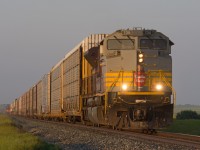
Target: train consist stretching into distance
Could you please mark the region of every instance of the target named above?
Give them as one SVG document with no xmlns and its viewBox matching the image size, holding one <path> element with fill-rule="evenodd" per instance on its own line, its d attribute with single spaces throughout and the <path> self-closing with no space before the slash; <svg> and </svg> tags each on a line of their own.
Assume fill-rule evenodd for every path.
<svg viewBox="0 0 200 150">
<path fill-rule="evenodd" d="M 134 29 L 118 30 L 111 34 L 93 34 L 86 38 L 72 50 L 67 53 L 63 59 L 59 62 L 40 80 L 22 95 L 13 101 L 10 105 L 10 112 L 17 115 L 37 118 L 66 120 L 72 122 L 79 121 L 85 124 L 102 125 L 106 125 L 120 129 L 126 128 L 133 129 L 156 129 L 164 127 L 170 124 L 173 119 L 173 106 L 175 102 L 175 92 L 172 86 L 172 68 L 171 47 L 173 43 L 167 36 L 155 30 L 148 30 L 140 28 L 132 28 Z"/>
</svg>

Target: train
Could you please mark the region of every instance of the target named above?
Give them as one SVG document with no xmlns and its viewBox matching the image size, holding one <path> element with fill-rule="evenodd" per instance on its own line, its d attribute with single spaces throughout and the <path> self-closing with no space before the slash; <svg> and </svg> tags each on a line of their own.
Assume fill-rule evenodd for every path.
<svg viewBox="0 0 200 150">
<path fill-rule="evenodd" d="M 81 122 L 84 124 L 90 124 L 96 126 L 108 126 L 114 129 L 139 129 L 151 131 L 157 129 L 163 128 L 171 124 L 173 120 L 173 108 L 176 101 L 176 93 L 172 83 L 172 63 L 171 48 L 174 44 L 167 36 L 160 32 L 151 29 L 137 28 L 125 29 L 118 30 L 110 34 L 93 34 L 87 37 L 65 55 L 57 64 L 34 85 L 20 96 L 13 101 L 10 105 L 10 113 L 16 115 L 35 118 L 73 122 Z"/>
</svg>

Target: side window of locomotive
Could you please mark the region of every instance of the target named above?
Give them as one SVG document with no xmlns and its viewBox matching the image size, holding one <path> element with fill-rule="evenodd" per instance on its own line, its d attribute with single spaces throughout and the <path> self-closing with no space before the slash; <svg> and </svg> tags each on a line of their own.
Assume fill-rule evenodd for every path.
<svg viewBox="0 0 200 150">
<path fill-rule="evenodd" d="M 167 41 L 163 39 L 141 39 L 140 42 L 140 48 L 145 49 L 149 49 L 162 50 L 167 48 Z"/>
<path fill-rule="evenodd" d="M 134 40 L 130 39 L 111 39 L 107 41 L 107 49 L 110 50 L 133 50 L 134 48 Z"/>
</svg>

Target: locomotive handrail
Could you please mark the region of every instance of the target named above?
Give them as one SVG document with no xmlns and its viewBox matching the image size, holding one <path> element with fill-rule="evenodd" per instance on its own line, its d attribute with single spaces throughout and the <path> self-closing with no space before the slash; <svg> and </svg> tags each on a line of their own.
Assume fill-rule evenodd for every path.
<svg viewBox="0 0 200 150">
<path fill-rule="evenodd" d="M 166 78 L 163 72 L 164 71 L 160 71 L 161 76 L 163 79 L 166 85 L 171 88 L 173 97 L 173 102 L 176 106 L 176 92 L 172 85 L 170 83 Z"/>
<path fill-rule="evenodd" d="M 119 73 L 117 77 L 110 87 L 109 88 L 107 92 L 111 90 L 111 88 L 113 88 L 118 81 L 121 75 L 121 71 L 119 71 Z M 123 76 L 122 75 L 122 77 L 123 77 Z"/>
<path fill-rule="evenodd" d="M 106 87 L 105 96 L 105 111 L 104 112 L 106 116 L 107 111 L 107 107 L 108 103 L 107 105 L 108 99 L 108 95 L 107 94 L 111 89 L 118 81 L 120 77 L 121 73 L 121 71 L 120 69 L 118 76 L 114 82 L 113 81 L 112 85 L 107 88 Z"/>
</svg>

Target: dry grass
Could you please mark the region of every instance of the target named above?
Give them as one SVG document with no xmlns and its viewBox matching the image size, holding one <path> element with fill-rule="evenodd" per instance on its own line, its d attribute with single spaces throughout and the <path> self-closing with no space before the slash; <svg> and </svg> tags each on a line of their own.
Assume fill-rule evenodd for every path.
<svg viewBox="0 0 200 150">
<path fill-rule="evenodd" d="M 58 147 L 51 144 L 49 144 L 40 140 L 40 139 L 28 133 L 24 132 L 22 132 L 22 130 L 16 127 L 8 116 L 2 115 L 0 113 L 0 150 L 41 150 L 45 149 L 50 150 L 55 150 L 59 149 Z"/>
</svg>

